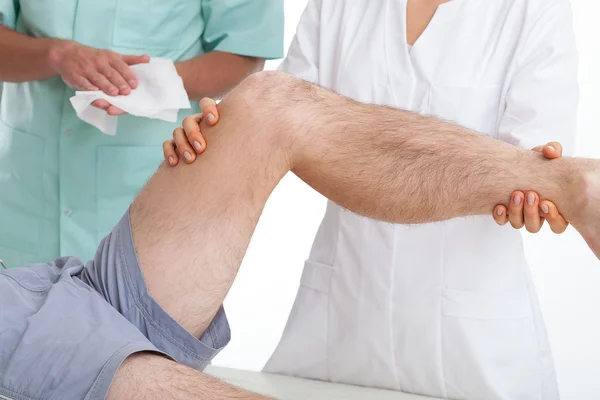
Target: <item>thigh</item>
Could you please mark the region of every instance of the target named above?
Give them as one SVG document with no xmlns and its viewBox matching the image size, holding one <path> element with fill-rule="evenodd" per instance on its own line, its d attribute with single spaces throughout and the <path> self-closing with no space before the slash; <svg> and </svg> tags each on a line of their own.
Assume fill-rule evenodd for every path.
<svg viewBox="0 0 600 400">
<path fill-rule="evenodd" d="M 126 213 L 112 231 L 102 241 L 93 260 L 87 263 L 78 276 L 84 284 L 96 292 L 159 350 L 178 362 L 196 369 L 203 369 L 208 363 L 230 340 L 230 329 L 222 306 L 212 315 L 207 328 L 200 334 L 195 336 L 190 333 L 160 306 L 150 294 L 140 268 L 132 238 L 129 213 Z M 172 273 L 165 267 L 164 274 Z"/>
<path fill-rule="evenodd" d="M 202 334 L 221 305 L 236 275 L 267 198 L 281 178 L 289 169 L 287 157 L 268 124 L 258 127 L 244 119 L 250 111 L 247 103 L 239 105 L 229 97 L 220 104 L 223 117 L 216 127 L 202 126 L 207 142 L 207 150 L 191 165 L 182 164 L 174 168 L 162 165 L 131 207 L 131 219 L 134 243 L 143 274 L 151 294 L 164 309 L 194 335 Z M 240 106 L 247 110 L 243 113 L 235 113 Z"/>
</svg>

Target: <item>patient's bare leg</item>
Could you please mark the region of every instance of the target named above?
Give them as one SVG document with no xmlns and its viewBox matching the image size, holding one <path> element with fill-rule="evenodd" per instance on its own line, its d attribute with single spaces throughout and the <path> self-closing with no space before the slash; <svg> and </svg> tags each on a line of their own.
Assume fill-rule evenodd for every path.
<svg viewBox="0 0 600 400">
<path fill-rule="evenodd" d="M 288 156 L 291 145 L 289 138 L 278 134 L 281 130 L 274 124 L 265 119 L 259 129 L 249 130 L 247 115 L 236 111 L 249 106 L 243 103 L 252 97 L 243 94 L 229 98 L 232 110 L 223 109 L 219 131 L 224 133 L 210 135 L 210 149 L 196 163 L 175 168 L 162 165 L 130 208 L 133 237 L 142 271 L 151 295 L 169 314 L 191 333 L 198 337 L 205 331 L 221 304 L 233 281 L 267 199 L 279 181 L 291 167 Z"/>
<path fill-rule="evenodd" d="M 221 103 L 221 122 L 214 128 L 204 127 L 209 149 L 193 164 L 175 168 L 161 167 L 132 206 L 131 215 L 134 240 L 144 276 L 151 294 L 163 308 L 193 334 L 200 335 L 211 321 L 232 283 L 267 198 L 282 177 L 291 169 L 309 184 L 334 201 L 359 214 L 392 222 L 419 223 L 489 212 L 513 190 L 534 190 L 556 203 L 570 221 L 591 240 L 595 240 L 594 221 L 600 222 L 600 213 L 584 212 L 591 205 L 580 200 L 593 198 L 581 192 L 583 176 L 597 166 L 597 161 L 564 158 L 547 162 L 539 154 L 502 143 L 445 122 L 390 108 L 362 105 L 279 73 L 263 73 L 250 78 Z"/>
<path fill-rule="evenodd" d="M 131 217 L 134 240 L 143 274 L 150 292 L 157 302 L 192 334 L 200 337 L 216 313 L 231 285 L 268 196 L 284 174 L 291 170 L 330 199 L 359 214 L 398 223 L 418 223 L 489 212 L 513 190 L 535 190 L 544 198 L 552 199 L 594 247 L 600 219 L 600 210 L 594 210 L 600 196 L 594 197 L 597 162 L 565 158 L 546 163 L 539 155 L 504 144 L 441 121 L 393 109 L 362 105 L 277 73 L 267 73 L 251 77 L 221 103 L 221 121 L 216 128 L 202 128 L 207 135 L 208 150 L 193 164 L 175 168 L 161 167 L 131 207 Z M 128 373 L 129 380 L 139 377 L 135 369 Z"/>
<path fill-rule="evenodd" d="M 128 358 L 121 367 L 115 378 L 108 394 L 107 400 L 146 400 L 150 399 L 171 400 L 182 400 L 195 399 L 199 400 L 232 399 L 257 400 L 267 398 L 241 390 L 200 372 L 162 357 L 151 354 L 137 354 Z"/>
</svg>

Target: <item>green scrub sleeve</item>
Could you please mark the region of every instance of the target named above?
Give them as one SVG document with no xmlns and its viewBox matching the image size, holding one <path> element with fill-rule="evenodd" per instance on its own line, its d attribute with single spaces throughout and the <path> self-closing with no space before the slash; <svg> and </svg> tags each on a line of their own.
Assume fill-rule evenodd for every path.
<svg viewBox="0 0 600 400">
<path fill-rule="evenodd" d="M 14 30 L 16 23 L 16 19 L 18 14 L 19 8 L 19 0 L 0 0 L 0 24 L 8 27 Z"/>
<path fill-rule="evenodd" d="M 219 51 L 241 55 L 269 59 L 283 58 L 284 12 L 284 0 L 202 0 L 202 15 L 206 26 L 202 36 L 202 43 L 206 52 Z"/>
</svg>

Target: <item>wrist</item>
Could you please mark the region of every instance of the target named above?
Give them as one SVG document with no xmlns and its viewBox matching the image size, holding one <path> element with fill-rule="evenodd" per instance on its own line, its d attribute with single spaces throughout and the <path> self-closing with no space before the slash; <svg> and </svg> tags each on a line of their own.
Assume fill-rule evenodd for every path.
<svg viewBox="0 0 600 400">
<path fill-rule="evenodd" d="M 46 65 L 55 73 L 60 74 L 60 66 L 64 58 L 65 53 L 67 50 L 75 45 L 75 42 L 68 40 L 49 38 L 48 42 L 45 60 L 46 60 Z"/>
<path fill-rule="evenodd" d="M 189 70 L 187 61 L 182 61 L 174 63 L 176 70 L 177 74 L 179 75 L 183 82 L 184 86 L 189 98 L 195 100 L 200 100 L 199 98 L 197 99 L 193 92 L 193 88 L 189 86 L 188 81 L 188 70 Z"/>
</svg>

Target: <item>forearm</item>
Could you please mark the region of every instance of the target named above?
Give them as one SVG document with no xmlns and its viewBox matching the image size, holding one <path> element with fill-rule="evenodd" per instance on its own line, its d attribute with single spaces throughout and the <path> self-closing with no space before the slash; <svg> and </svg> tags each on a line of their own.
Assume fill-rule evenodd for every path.
<svg viewBox="0 0 600 400">
<path fill-rule="evenodd" d="M 57 74 L 50 66 L 49 60 L 53 49 L 59 40 L 50 38 L 34 38 L 0 25 L 0 81 L 11 82 L 22 82 L 45 79 L 57 75 Z"/>
<path fill-rule="evenodd" d="M 252 57 L 248 57 L 222 52 L 214 51 L 176 64 L 177 71 L 183 80 L 185 88 L 191 99 L 199 100 L 205 97 L 221 98 L 248 76 L 263 69 L 264 65 L 264 60 Z"/>
</svg>

